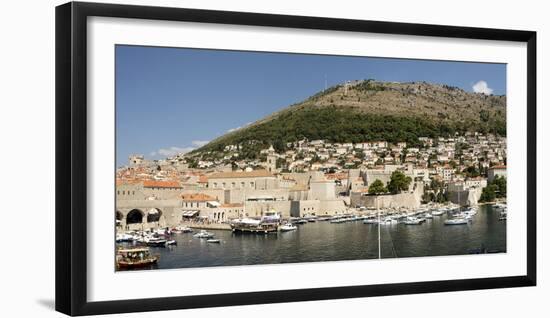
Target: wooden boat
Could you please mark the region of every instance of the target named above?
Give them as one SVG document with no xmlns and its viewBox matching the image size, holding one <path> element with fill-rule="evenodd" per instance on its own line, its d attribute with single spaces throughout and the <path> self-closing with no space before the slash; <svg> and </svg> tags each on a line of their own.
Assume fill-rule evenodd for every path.
<svg viewBox="0 0 550 318">
<path fill-rule="evenodd" d="M 133 248 L 129 249 L 118 249 L 116 259 L 117 268 L 126 269 L 141 268 L 149 266 L 154 264 L 158 262 L 159 256 L 155 256 L 151 255 L 148 248 Z"/>
<path fill-rule="evenodd" d="M 244 218 L 246 219 L 242 219 L 236 220 L 231 224 L 231 228 L 234 233 L 251 233 L 260 234 L 277 233 L 278 229 L 278 223 L 266 223 L 259 220 Z"/>
</svg>

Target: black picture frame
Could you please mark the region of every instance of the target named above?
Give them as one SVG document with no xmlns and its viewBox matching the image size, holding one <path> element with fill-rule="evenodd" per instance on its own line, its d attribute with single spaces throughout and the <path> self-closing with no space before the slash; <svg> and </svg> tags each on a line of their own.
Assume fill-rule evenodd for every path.
<svg viewBox="0 0 550 318">
<path fill-rule="evenodd" d="M 70 315 L 84 315 L 242 305 L 407 294 L 528 286 L 536 286 L 536 32 L 511 30 L 357 20 L 189 9 L 161 7 L 72 2 L 56 7 L 56 217 L 56 281 L 55 307 L 58 311 Z M 87 18 L 92 16 L 157 20 L 181 21 L 259 26 L 377 33 L 387 34 L 493 40 L 523 42 L 527 44 L 527 171 L 527 259 L 527 274 L 522 276 L 453 280 L 342 287 L 303 289 L 141 299 L 92 302 L 88 302 L 86 297 L 87 283 L 87 223 L 86 218 L 87 196 L 87 69 Z"/>
</svg>

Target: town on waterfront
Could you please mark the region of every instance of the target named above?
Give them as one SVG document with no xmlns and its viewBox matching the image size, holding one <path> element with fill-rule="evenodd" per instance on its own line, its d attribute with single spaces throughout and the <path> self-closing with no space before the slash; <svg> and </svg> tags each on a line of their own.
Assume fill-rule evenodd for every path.
<svg viewBox="0 0 550 318">
<path fill-rule="evenodd" d="M 139 141 L 150 139 L 154 145 L 157 131 L 172 135 L 205 133 L 204 139 L 192 141 L 193 147 L 173 147 L 147 153 L 141 146 L 121 147 L 125 140 L 133 141 L 139 133 L 133 121 L 138 108 L 133 86 L 118 85 L 123 91 L 117 96 L 117 132 L 123 126 L 129 133 L 117 137 L 117 159 L 125 155 L 120 149 L 128 149 L 124 160 L 116 163 L 115 252 L 117 270 L 177 268 L 371 259 L 405 257 L 506 253 L 506 187 L 507 183 L 506 102 L 505 89 L 498 95 L 483 81 L 475 83 L 472 91 L 440 82 L 360 80 L 346 79 L 329 86 L 324 75 L 325 87 L 297 103 L 255 118 L 237 128 L 228 127 L 224 133 L 212 135 L 209 128 L 223 123 L 223 115 L 218 121 L 147 128 Z M 219 60 L 227 57 L 197 50 L 182 53 L 186 59 L 208 56 Z M 143 115 L 142 123 L 157 120 L 162 123 L 162 116 Z M 248 52 L 239 52 L 245 64 L 252 60 Z M 136 72 L 131 68 L 117 67 L 117 72 Z M 144 108 L 164 115 L 165 109 Z M 117 78 L 132 82 L 133 76 L 121 76 Z M 295 67 L 290 57 L 285 57 L 289 67 Z M 117 51 L 117 60 L 127 56 Z M 212 116 L 211 110 L 206 107 L 203 111 Z M 223 100 L 236 97 L 225 94 Z M 268 60 L 275 63 L 280 56 Z M 368 63 L 363 59 L 352 63 Z M 205 84 L 196 84 L 199 91 Z M 504 66 L 496 65 L 500 73 Z M 144 154 L 134 154 L 140 148 Z"/>
</svg>

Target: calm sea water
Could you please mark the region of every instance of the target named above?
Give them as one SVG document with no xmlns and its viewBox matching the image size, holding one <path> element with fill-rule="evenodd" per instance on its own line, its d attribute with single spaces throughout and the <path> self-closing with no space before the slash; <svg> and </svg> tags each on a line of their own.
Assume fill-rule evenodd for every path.
<svg viewBox="0 0 550 318">
<path fill-rule="evenodd" d="M 477 213 L 468 225 L 451 225 L 445 226 L 444 222 L 449 216 L 435 216 L 420 225 L 410 225 L 398 224 L 381 226 L 381 250 L 382 258 L 452 255 L 468 254 L 471 250 L 483 248 L 490 252 L 506 252 L 506 221 L 499 221 L 500 213 L 493 210 L 492 206 L 480 206 Z"/>
<path fill-rule="evenodd" d="M 204 239 L 194 238 L 192 233 L 174 235 L 177 245 L 164 248 L 151 247 L 151 253 L 160 255 L 159 263 L 149 269 L 165 269 L 216 266 L 244 265 L 328 261 L 370 259 L 378 258 L 380 245 L 382 258 L 468 254 L 471 249 L 483 247 L 492 251 L 506 252 L 506 221 L 498 221 L 499 213 L 492 210 L 490 206 L 483 206 L 469 225 L 445 226 L 443 223 L 447 216 L 436 217 L 420 225 L 410 225 L 400 224 L 380 226 L 381 245 L 378 244 L 378 226 L 365 224 L 360 221 L 347 223 L 333 224 L 326 222 L 318 222 L 299 225 L 297 231 L 263 235 L 247 234 L 235 234 L 230 231 L 210 231 L 222 242 L 218 244 L 207 243 Z M 121 247 L 133 244 L 122 243 Z"/>
</svg>

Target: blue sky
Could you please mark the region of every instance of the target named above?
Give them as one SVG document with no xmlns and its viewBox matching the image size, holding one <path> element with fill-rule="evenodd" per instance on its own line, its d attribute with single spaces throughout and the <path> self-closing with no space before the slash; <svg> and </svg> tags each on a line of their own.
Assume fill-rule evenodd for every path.
<svg viewBox="0 0 550 318">
<path fill-rule="evenodd" d="M 135 153 L 142 154 L 147 158 L 160 159 L 177 152 L 191 150 L 231 130 L 245 125 L 293 103 L 299 102 L 323 89 L 325 85 L 325 76 L 329 87 L 349 80 L 368 79 L 403 82 L 414 81 L 424 81 L 456 86 L 468 91 L 489 92 L 500 95 L 506 93 L 506 66 L 502 64 L 476 63 L 317 55 L 211 50 L 130 46 L 117 45 L 116 50 L 116 144 L 117 166 L 126 164 L 128 156 Z"/>
</svg>

